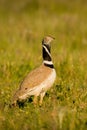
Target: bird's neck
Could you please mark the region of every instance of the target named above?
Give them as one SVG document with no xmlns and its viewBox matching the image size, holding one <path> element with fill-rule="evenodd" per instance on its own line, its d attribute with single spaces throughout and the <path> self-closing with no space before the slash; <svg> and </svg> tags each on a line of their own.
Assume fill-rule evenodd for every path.
<svg viewBox="0 0 87 130">
<path fill-rule="evenodd" d="M 51 56 L 51 49 L 50 45 L 46 44 L 42 44 L 42 49 L 43 61 L 44 65 L 51 68 L 55 68 L 54 67 Z"/>
</svg>

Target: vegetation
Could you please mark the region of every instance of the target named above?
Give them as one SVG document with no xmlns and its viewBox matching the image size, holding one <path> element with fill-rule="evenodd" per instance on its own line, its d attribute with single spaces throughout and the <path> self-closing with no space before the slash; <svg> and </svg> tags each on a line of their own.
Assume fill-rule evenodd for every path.
<svg viewBox="0 0 87 130">
<path fill-rule="evenodd" d="M 69 0 L 50 0 L 46 1 L 36 0 L 16 0 L 10 1 L 2 0 L 0 3 L 0 129 L 3 130 L 64 130 L 86 130 L 87 126 L 87 0 L 77 0 L 73 1 Z M 52 89 L 48 91 L 44 99 L 42 107 L 38 106 L 34 107 L 33 103 L 27 100 L 24 105 L 19 107 L 10 108 L 9 105 L 12 99 L 14 93 L 18 87 L 20 83 L 27 73 L 38 66 L 42 63 L 41 48 L 41 41 L 44 36 L 49 34 L 56 38 L 52 45 L 52 54 L 53 60 L 57 74 L 57 77 L 54 85 Z"/>
</svg>

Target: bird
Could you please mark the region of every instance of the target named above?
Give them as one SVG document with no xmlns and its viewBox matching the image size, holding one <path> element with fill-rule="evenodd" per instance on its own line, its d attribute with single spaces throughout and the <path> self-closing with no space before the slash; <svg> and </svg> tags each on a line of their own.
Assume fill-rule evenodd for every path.
<svg viewBox="0 0 87 130">
<path fill-rule="evenodd" d="M 37 104 L 37 101 L 41 107 L 43 100 L 43 99 L 46 93 L 53 85 L 55 81 L 56 77 L 56 71 L 54 67 L 54 65 L 52 61 L 51 52 L 51 43 L 55 38 L 51 36 L 47 35 L 49 36 L 45 36 L 42 40 L 42 53 L 43 61 L 41 65 L 35 69 L 33 70 L 29 73 L 27 75 L 24 79 L 20 84 L 20 85 L 18 89 L 15 93 L 13 97 L 12 104 L 12 105 L 16 106 L 18 101 L 23 101 L 30 97 L 30 96 L 34 96 L 33 103 L 36 104 Z"/>
</svg>

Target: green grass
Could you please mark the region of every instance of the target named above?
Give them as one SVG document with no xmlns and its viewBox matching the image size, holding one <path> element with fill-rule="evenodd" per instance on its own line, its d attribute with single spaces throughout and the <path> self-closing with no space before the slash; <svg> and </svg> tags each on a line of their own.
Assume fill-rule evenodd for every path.
<svg viewBox="0 0 87 130">
<path fill-rule="evenodd" d="M 74 1 L 64 0 L 50 0 L 46 1 L 36 0 L 29 1 L 25 0 L 25 2 L 17 1 L 13 1 L 9 0 L 9 2 L 0 1 L 0 62 L 0 129 L 3 130 L 64 130 L 86 130 L 87 126 L 87 65 L 87 8 L 87 4 L 86 0 L 78 0 Z M 35 108 L 32 103 L 27 101 L 25 102 L 24 106 L 12 108 L 8 108 L 10 103 L 13 95 L 22 80 L 26 74 L 38 66 L 42 63 L 41 50 L 41 41 L 44 36 L 49 34 L 55 37 L 55 40 L 52 45 L 52 54 L 53 60 L 57 74 L 57 77 L 52 89 L 48 91 L 44 99 L 42 107 L 36 106 Z"/>
</svg>

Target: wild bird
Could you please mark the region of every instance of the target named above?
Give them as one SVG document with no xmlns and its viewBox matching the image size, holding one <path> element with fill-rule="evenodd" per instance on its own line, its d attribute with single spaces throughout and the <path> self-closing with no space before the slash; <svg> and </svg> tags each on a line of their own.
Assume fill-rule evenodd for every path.
<svg viewBox="0 0 87 130">
<path fill-rule="evenodd" d="M 14 107 L 17 103 L 17 101 L 21 101 L 26 99 L 33 95 L 34 97 L 33 101 L 34 103 L 35 104 L 36 104 L 38 100 L 38 96 L 40 96 L 39 101 L 39 105 L 41 105 L 43 100 L 43 98 L 45 95 L 45 94 L 49 88 L 51 88 L 55 80 L 56 76 L 56 72 L 52 61 L 51 52 L 51 44 L 50 46 L 51 40 L 52 42 L 54 38 L 50 36 L 46 36 L 42 41 L 42 50 L 43 62 L 40 67 L 37 68 L 29 73 L 24 79 L 20 85 L 19 89 L 18 89 L 13 97 L 12 105 L 14 105 Z"/>
</svg>

